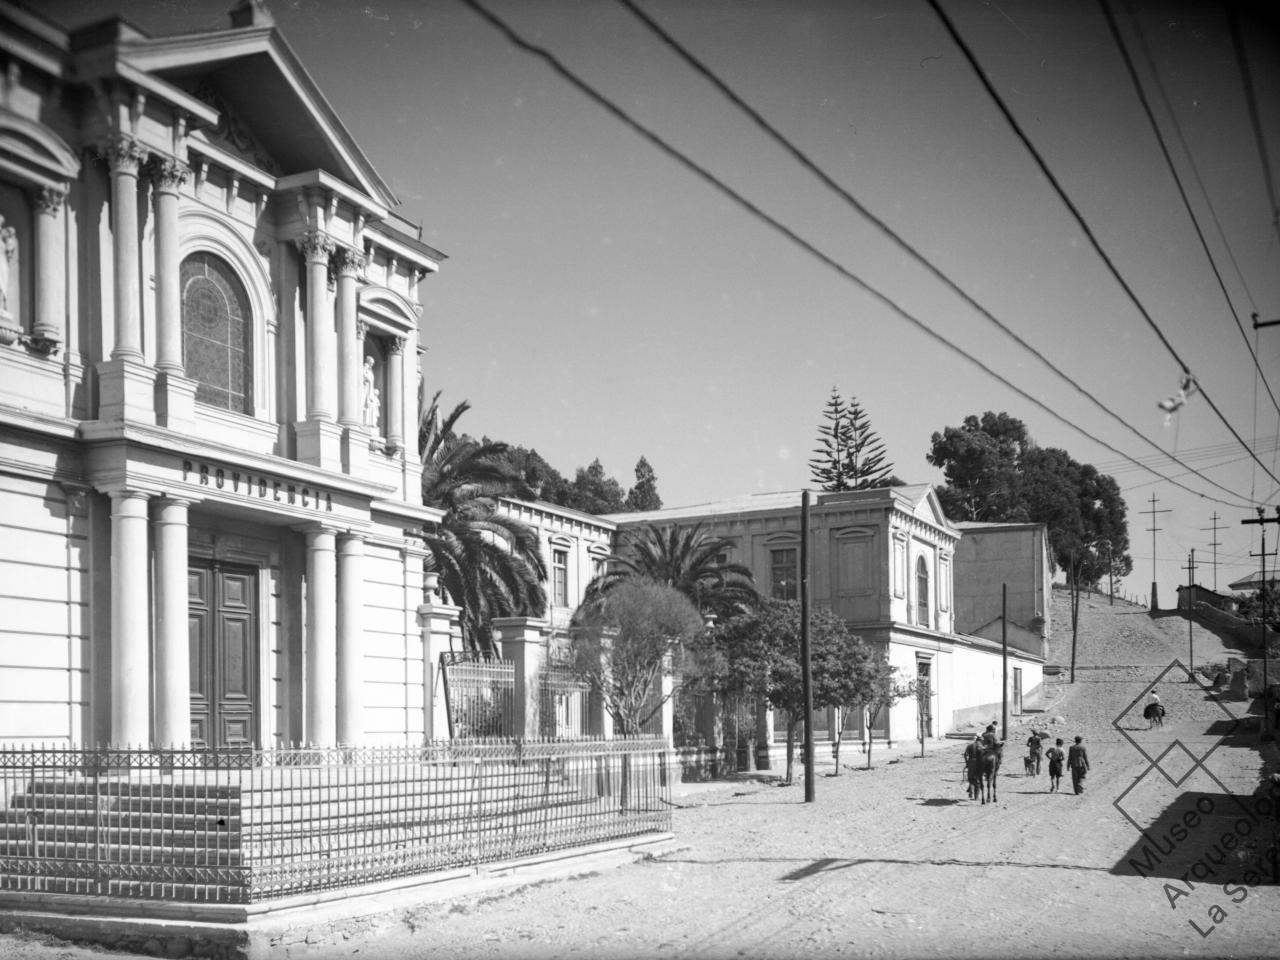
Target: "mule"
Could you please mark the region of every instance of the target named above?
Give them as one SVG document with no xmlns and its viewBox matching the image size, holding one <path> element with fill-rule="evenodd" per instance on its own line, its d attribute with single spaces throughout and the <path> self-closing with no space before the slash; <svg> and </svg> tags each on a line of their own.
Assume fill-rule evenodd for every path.
<svg viewBox="0 0 1280 960">
<path fill-rule="evenodd" d="M 982 793 L 982 771 L 981 756 L 966 761 L 967 795 L 969 800 L 978 799 Z"/>
<path fill-rule="evenodd" d="M 1165 713 L 1165 708 L 1161 703 L 1153 702 L 1148 704 L 1144 707 L 1143 716 L 1149 723 L 1148 730 L 1156 726 L 1162 726 Z"/>
<path fill-rule="evenodd" d="M 984 749 L 981 759 L 981 780 L 979 787 L 983 804 L 997 802 L 996 787 L 997 777 L 1002 758 L 1003 743 L 998 743 L 993 746 Z"/>
</svg>

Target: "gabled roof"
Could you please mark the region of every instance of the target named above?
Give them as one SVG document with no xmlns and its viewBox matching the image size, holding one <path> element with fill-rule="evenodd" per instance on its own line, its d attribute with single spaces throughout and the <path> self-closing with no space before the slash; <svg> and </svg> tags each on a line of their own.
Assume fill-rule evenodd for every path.
<svg viewBox="0 0 1280 960">
<path fill-rule="evenodd" d="M 319 167 L 339 177 L 386 207 L 399 203 L 392 190 L 375 170 L 278 30 L 273 25 L 251 25 L 215 31 L 153 38 L 116 20 L 114 31 L 99 25 L 84 30 L 85 38 L 103 36 L 106 42 L 76 49 L 79 80 L 111 75 L 147 74 L 181 87 L 184 80 L 203 73 L 212 77 L 230 108 L 261 141 L 264 147 L 290 174 Z"/>
</svg>

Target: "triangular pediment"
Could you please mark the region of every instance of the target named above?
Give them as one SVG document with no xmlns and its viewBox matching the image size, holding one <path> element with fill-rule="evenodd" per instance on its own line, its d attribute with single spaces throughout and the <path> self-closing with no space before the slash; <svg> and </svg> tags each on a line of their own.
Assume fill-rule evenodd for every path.
<svg viewBox="0 0 1280 960">
<path fill-rule="evenodd" d="M 135 38 L 118 43 L 117 60 L 127 68 L 149 74 L 210 106 L 220 114 L 217 125 L 202 132 L 213 144 L 278 177 L 321 169 L 386 207 L 398 203 L 388 185 L 381 179 L 275 27 L 256 26 L 210 33 L 156 38 Z"/>
</svg>

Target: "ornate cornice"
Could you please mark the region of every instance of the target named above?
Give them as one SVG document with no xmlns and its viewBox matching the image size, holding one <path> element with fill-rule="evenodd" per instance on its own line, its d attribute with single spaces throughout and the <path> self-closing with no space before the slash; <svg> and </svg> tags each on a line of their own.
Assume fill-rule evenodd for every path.
<svg viewBox="0 0 1280 960">
<path fill-rule="evenodd" d="M 123 172 L 136 174 L 148 155 L 146 148 L 135 138 L 122 134 L 116 134 L 108 139 L 101 149 L 101 153 L 107 160 L 112 172 Z"/>
</svg>

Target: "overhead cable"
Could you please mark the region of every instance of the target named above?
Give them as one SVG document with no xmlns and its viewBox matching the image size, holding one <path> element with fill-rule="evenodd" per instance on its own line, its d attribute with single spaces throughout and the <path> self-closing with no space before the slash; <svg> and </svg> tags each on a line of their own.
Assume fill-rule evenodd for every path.
<svg viewBox="0 0 1280 960">
<path fill-rule="evenodd" d="M 1085 430 L 1015 384 L 977 358 L 946 338 L 894 301 L 720 179 L 645 126 L 571 70 L 550 51 L 524 38 L 513 28 L 477 0 L 460 0 L 492 25 L 514 45 L 540 59 L 566 81 L 646 140 L 754 216 L 844 278 L 857 286 L 921 332 L 963 358 L 1062 424 L 1130 462 L 1136 462 L 1121 450 Z M 1242 497 L 1227 489 L 1238 501 L 1232 502 L 1205 494 L 1144 466 L 1150 472 L 1196 496 L 1239 509 L 1247 509 L 1250 504 Z"/>
<path fill-rule="evenodd" d="M 825 186 L 835 193 L 937 279 L 959 296 L 962 300 L 1100 410 L 1158 452 L 1217 488 L 1235 496 L 1239 494 L 1197 471 L 1175 455 L 1165 450 L 1121 417 L 989 311 L 947 274 L 862 203 L 748 103 L 717 74 L 632 0 L 617 0 L 693 69 L 710 83 Z"/>
<path fill-rule="evenodd" d="M 1194 379 L 1194 375 L 1103 247 L 1088 223 L 1014 116 L 971 50 L 937 0 L 928 0 L 980 82 L 1017 137 L 1023 144 L 1042 173 L 1070 212 L 1096 252 L 1160 342 L 1173 358 L 1185 376 Z M 1235 428 L 1218 407 L 1202 383 L 1196 381 L 1201 395 L 1218 418 L 1240 444 L 1275 482 L 1280 483 L 1280 479 L 1253 453 Z"/>
<path fill-rule="evenodd" d="M 1192 225 L 1232 316 L 1255 366 L 1256 374 L 1260 378 L 1278 414 L 1280 407 L 1249 340 L 1206 239 L 1201 229 L 1161 131 L 1107 0 L 1098 0 L 1116 44 L 1120 52 L 1132 85 L 1151 127 Z M 1146 50 L 1138 20 L 1130 4 L 1126 2 L 1133 30 L 1137 33 L 1142 47 Z M 1184 140 L 1183 147 L 1196 178 L 1204 189 L 1194 162 Z M 1158 74 L 1147 50 L 1148 64 L 1159 88 Z M 1171 117 L 1173 113 L 1166 98 L 1165 105 Z M 1176 116 L 1173 122 L 1177 130 Z M 1209 198 L 1205 190 L 1206 203 Z"/>
</svg>

